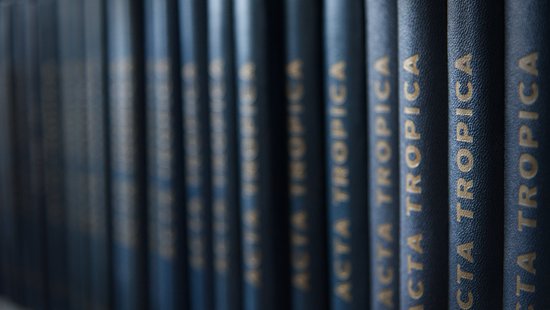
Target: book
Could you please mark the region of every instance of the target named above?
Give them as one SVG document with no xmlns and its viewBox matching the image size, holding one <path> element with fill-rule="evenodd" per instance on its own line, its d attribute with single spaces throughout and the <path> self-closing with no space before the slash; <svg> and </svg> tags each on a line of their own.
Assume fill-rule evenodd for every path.
<svg viewBox="0 0 550 310">
<path fill-rule="evenodd" d="M 45 223 L 43 198 L 44 194 L 43 181 L 43 167 L 42 128 L 40 115 L 41 109 L 39 92 L 37 38 L 38 25 L 36 21 L 37 11 L 36 2 L 23 2 L 20 7 L 23 26 L 23 36 L 18 38 L 22 41 L 23 70 L 18 72 L 22 77 L 24 93 L 20 102 L 25 105 L 25 117 L 21 120 L 26 126 L 27 140 L 25 141 L 28 152 L 27 156 L 28 182 L 24 188 L 27 192 L 28 199 L 23 216 L 25 223 L 25 236 L 26 250 L 24 258 L 27 276 L 25 286 L 25 305 L 30 308 L 37 308 L 46 303 L 46 275 L 44 274 L 45 256 L 44 238 L 45 234 Z"/>
<path fill-rule="evenodd" d="M 179 76 L 179 66 L 176 0 L 150 0 L 145 2 L 145 23 L 146 27 L 145 38 L 146 77 L 147 91 L 146 97 L 148 146 L 148 183 L 149 201 L 148 212 L 149 234 L 149 270 L 151 287 L 150 292 L 150 309 L 178 309 L 186 307 L 186 260 L 184 232 L 185 228 L 185 213 L 182 207 L 184 202 L 183 190 L 182 115 Z"/>
<path fill-rule="evenodd" d="M 65 175 L 64 199 L 66 208 L 67 258 L 69 298 L 69 308 L 80 308 L 87 307 L 89 302 L 89 277 L 88 273 L 89 263 L 88 226 L 89 212 L 87 183 L 87 141 L 86 130 L 87 126 L 85 85 L 84 25 L 83 21 L 84 15 L 82 0 L 62 0 L 58 2 L 59 34 L 59 46 L 60 80 L 61 86 L 60 93 L 62 120 L 63 152 L 64 159 L 63 167 Z"/>
<path fill-rule="evenodd" d="M 109 85 L 108 92 L 110 122 L 109 126 L 110 144 L 111 212 L 113 227 L 113 304 L 116 309 L 145 309 L 148 304 L 147 246 L 146 207 L 146 155 L 144 83 L 142 28 L 143 23 L 143 5 L 142 1 L 126 0 L 112 0 L 107 6 L 107 40 Z"/>
<path fill-rule="evenodd" d="M 18 40 L 12 39 L 13 44 L 12 48 L 13 84 L 13 104 L 14 140 L 15 142 L 13 150 L 15 155 L 13 165 L 16 171 L 14 181 L 14 193 L 15 199 L 14 220 L 16 228 L 16 249 L 14 257 L 14 264 L 12 268 L 14 273 L 14 293 L 12 296 L 13 301 L 25 306 L 29 301 L 29 287 L 30 277 L 28 257 L 30 245 L 28 241 L 28 220 L 30 197 L 27 185 L 30 184 L 30 172 L 29 166 L 30 158 L 29 154 L 28 135 L 27 106 L 25 100 L 25 95 L 26 91 L 25 84 L 25 40 L 22 39 Z M 21 2 L 14 2 L 12 9 L 12 38 L 25 38 L 26 30 L 25 5 Z"/>
<path fill-rule="evenodd" d="M 14 279 L 15 275 L 13 272 L 15 248 L 15 204 L 14 185 L 15 171 L 14 167 L 15 155 L 12 151 L 14 147 L 14 116 L 13 87 L 12 46 L 12 3 L 0 3 L 0 93 L 4 94 L 0 99 L 0 215 L 0 235 L 2 239 L 0 240 L 1 252 L 0 261 L 2 289 L 0 294 L 7 296 L 14 296 Z"/>
<path fill-rule="evenodd" d="M 446 3 L 420 0 L 398 0 L 398 49 L 400 96 L 399 94 L 400 159 L 400 307 L 410 309 L 429 309 L 442 307 L 447 304 L 448 280 L 448 221 L 447 128 L 447 102 L 446 13 Z"/>
<path fill-rule="evenodd" d="M 213 279 L 211 207 L 210 142 L 209 126 L 207 38 L 206 1 L 196 0 L 179 0 L 181 69 L 184 150 L 186 218 L 188 262 L 188 277 L 190 305 L 190 309 L 213 309 Z"/>
<path fill-rule="evenodd" d="M 62 119 L 60 99 L 60 70 L 58 50 L 58 33 L 57 2 L 50 0 L 42 0 L 37 2 L 39 12 L 37 21 L 39 30 L 38 39 L 40 94 L 43 139 L 44 173 L 44 205 L 46 221 L 46 247 L 47 259 L 46 274 L 55 276 L 49 276 L 47 284 L 48 304 L 50 308 L 60 309 L 67 308 L 68 304 L 67 267 L 67 253 L 64 196 L 63 192 L 64 186 L 62 133 L 61 123 Z"/>
<path fill-rule="evenodd" d="M 208 62 L 209 84 L 211 168 L 212 204 L 212 233 L 214 297 L 216 309 L 222 310 L 241 309 L 242 305 L 241 249 L 238 168 L 237 117 L 235 67 L 234 59 L 233 10 L 233 1 L 221 0 L 209 0 L 207 9 L 208 19 Z"/>
<path fill-rule="evenodd" d="M 284 47 L 282 21 L 283 9 L 280 2 L 274 1 L 237 0 L 233 2 L 237 91 L 237 97 L 240 193 L 243 290 L 243 309 L 286 309 L 290 307 L 290 290 L 288 246 L 288 223 L 287 172 L 286 129 L 284 97 Z"/>
<path fill-rule="evenodd" d="M 108 110 L 106 91 L 107 85 L 106 41 L 105 16 L 106 8 L 104 0 L 89 0 L 83 2 L 83 8 L 85 13 L 83 18 L 85 87 L 84 93 L 86 104 L 85 110 L 86 118 L 87 161 L 86 166 L 89 213 L 88 228 L 85 233 L 89 247 L 89 265 L 87 278 L 89 282 L 89 296 L 88 306 L 94 309 L 104 309 L 112 307 L 112 273 L 111 254 L 112 242 L 111 237 L 110 196 L 109 161 Z"/>
<path fill-rule="evenodd" d="M 550 253 L 546 244 L 550 234 L 550 228 L 546 223 L 550 213 L 543 207 L 550 203 L 550 197 L 546 188 L 550 179 L 550 147 L 546 142 L 550 132 L 550 126 L 546 120 L 550 114 L 549 100 L 550 94 L 547 84 L 550 68 L 550 3 L 543 1 L 522 1 L 506 0 L 505 5 L 505 60 L 504 65 L 505 75 L 505 122 L 504 209 L 505 214 L 504 225 L 504 262 L 503 307 L 515 309 L 544 309 L 550 307 L 550 296 L 544 293 L 550 288 L 550 271 L 548 267 Z"/>
<path fill-rule="evenodd" d="M 369 174 L 368 179 L 369 201 L 370 282 L 370 305 L 372 309 L 399 309 L 399 204 L 399 125 L 398 121 L 399 109 L 398 61 L 397 48 L 397 1 L 369 0 L 366 2 L 367 70 L 368 103 L 367 108 L 369 137 L 368 142 Z"/>
<path fill-rule="evenodd" d="M 288 166 L 288 175 L 290 242 L 289 258 L 291 266 L 292 309 L 324 309 L 328 307 L 327 263 L 326 230 L 326 203 L 324 195 L 319 194 L 325 192 L 324 153 L 324 135 L 322 61 L 322 5 L 317 1 L 290 1 L 285 1 L 285 54 Z"/>
<path fill-rule="evenodd" d="M 503 111 L 501 107 L 503 99 L 503 73 L 502 69 L 503 53 L 502 4 L 498 1 L 483 1 L 455 2 L 449 1 L 448 6 L 448 39 L 448 112 L 449 122 L 448 126 L 449 155 L 448 159 L 449 179 L 449 284 L 448 301 L 450 309 L 475 308 L 501 308 L 502 296 L 501 282 L 502 278 L 502 215 L 503 193 L 502 189 L 503 143 L 502 135 L 494 134 L 503 131 Z"/>
<path fill-rule="evenodd" d="M 369 274 L 367 201 L 367 142 L 366 97 L 364 11 L 364 3 L 360 1 L 347 1 L 327 0 L 324 6 L 324 57 L 326 134 L 328 213 L 330 304 L 333 309 L 360 309 L 367 308 L 369 303 Z"/>
</svg>

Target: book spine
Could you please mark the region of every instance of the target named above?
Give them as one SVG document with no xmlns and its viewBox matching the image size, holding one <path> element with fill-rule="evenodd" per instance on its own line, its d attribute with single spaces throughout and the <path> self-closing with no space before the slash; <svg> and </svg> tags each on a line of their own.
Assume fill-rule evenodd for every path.
<svg viewBox="0 0 550 310">
<path fill-rule="evenodd" d="M 14 275 L 14 292 L 13 301 L 26 306 L 26 295 L 28 291 L 29 274 L 27 266 L 28 250 L 29 244 L 27 241 L 28 232 L 27 217 L 29 210 L 28 206 L 30 202 L 29 195 L 27 187 L 30 182 L 29 162 L 28 135 L 28 128 L 26 118 L 27 113 L 25 101 L 25 96 L 26 90 L 23 72 L 25 72 L 25 51 L 24 40 L 15 40 L 15 38 L 25 38 L 25 29 L 24 6 L 21 2 L 13 3 L 13 16 L 12 20 L 13 24 L 13 67 L 14 113 L 13 115 L 15 136 L 14 134 L 15 145 L 14 150 L 16 155 L 14 159 L 14 165 L 16 172 L 14 183 L 15 187 L 14 195 L 16 200 L 14 213 L 15 217 L 16 233 L 16 251 L 13 269 Z"/>
<path fill-rule="evenodd" d="M 180 17 L 182 93 L 184 147 L 185 153 L 185 177 L 188 260 L 190 306 L 193 309 L 212 309 L 213 303 L 212 270 L 210 180 L 209 121 L 208 96 L 206 1 L 196 0 L 179 0 L 179 6 Z"/>
<path fill-rule="evenodd" d="M 397 0 L 367 0 L 366 5 L 367 52 L 367 78 L 368 96 L 367 113 L 368 117 L 369 173 L 368 181 L 369 195 L 369 209 L 370 271 L 370 283 L 371 309 L 399 309 L 399 303 L 399 154 L 399 127 L 398 123 L 399 103 L 397 39 Z"/>
<path fill-rule="evenodd" d="M 545 309 L 550 307 L 550 296 L 546 293 L 550 288 L 550 250 L 547 245 L 550 235 L 550 230 L 546 223 L 550 217 L 550 212 L 544 207 L 550 204 L 550 193 L 546 189 L 550 184 L 550 146 L 547 142 L 550 135 L 550 125 L 547 120 L 550 115 L 550 89 L 547 85 L 550 71 L 550 4 L 546 1 L 526 1 L 506 0 L 505 5 L 505 122 L 505 214 L 504 227 L 505 231 L 504 280 L 504 309 Z"/>
<path fill-rule="evenodd" d="M 142 2 L 133 0 L 113 0 L 107 5 L 109 96 L 111 170 L 110 174 L 112 190 L 111 202 L 113 229 L 113 287 L 114 305 L 116 309 L 143 309 L 148 305 L 146 286 L 147 281 L 146 260 L 147 231 L 145 220 L 146 216 L 145 157 L 145 117 L 142 45 L 141 39 L 142 31 Z"/>
<path fill-rule="evenodd" d="M 25 121 L 27 125 L 28 139 L 24 142 L 28 143 L 28 156 L 29 182 L 27 186 L 29 197 L 28 211 L 25 215 L 27 236 L 26 242 L 28 246 L 26 271 L 28 275 L 26 305 L 31 308 L 39 308 L 44 306 L 46 302 L 44 269 L 45 261 L 44 241 L 45 231 L 45 223 L 43 199 L 44 194 L 43 179 L 43 171 L 42 132 L 40 113 L 41 109 L 39 97 L 39 90 L 37 40 L 36 3 L 32 2 L 24 2 L 23 7 L 24 30 L 25 34 L 22 39 L 24 47 L 24 71 L 19 73 L 24 76 L 24 86 L 25 90 L 24 101 L 26 110 Z"/>
<path fill-rule="evenodd" d="M 448 1 L 448 89 L 449 107 L 448 111 L 449 123 L 448 131 L 449 151 L 448 163 L 449 179 L 449 284 L 448 301 L 450 309 L 474 309 L 501 308 L 502 298 L 502 264 L 502 176 L 503 153 L 501 147 L 503 142 L 502 135 L 496 134 L 503 131 L 503 111 L 501 104 L 503 100 L 502 43 L 503 34 L 502 23 L 502 7 L 499 1 L 474 1 L 464 2 Z"/>
<path fill-rule="evenodd" d="M 367 182 L 366 97 L 364 15 L 363 1 L 326 0 L 324 8 L 325 95 L 327 174 L 328 210 L 329 262 L 330 302 L 333 309 L 363 309 L 368 307 L 369 278 L 368 273 L 368 258 L 367 191 Z"/>
<path fill-rule="evenodd" d="M 48 307 L 54 309 L 63 309 L 67 307 L 68 292 L 67 281 L 67 272 L 65 214 L 63 194 L 63 153 L 61 124 L 62 120 L 59 89 L 60 89 L 58 42 L 57 2 L 50 0 L 38 1 L 38 19 L 39 25 L 38 46 L 40 62 L 40 96 L 42 112 L 44 168 L 44 206 L 46 215 L 47 239 L 46 243 L 47 261 L 47 274 L 52 276 L 48 277 Z"/>
<path fill-rule="evenodd" d="M 107 133 L 108 123 L 106 85 L 105 32 L 105 2 L 101 0 L 89 0 L 84 2 L 84 26 L 85 90 L 87 135 L 87 182 L 89 211 L 89 220 L 87 234 L 87 241 L 89 245 L 89 267 L 87 271 L 89 282 L 89 306 L 93 309 L 106 309 L 111 307 L 111 274 L 112 270 L 111 266 L 110 191 L 110 181 L 108 177 L 109 165 L 109 137 Z"/>
<path fill-rule="evenodd" d="M 148 0 L 146 4 L 146 51 L 148 132 L 149 138 L 148 143 L 149 169 L 148 173 L 149 199 L 149 246 L 151 290 L 150 308 L 155 309 L 178 309 L 184 307 L 186 301 L 185 290 L 185 243 L 182 232 L 184 228 L 184 210 L 179 207 L 183 204 L 182 161 L 182 148 L 181 107 L 179 93 L 179 69 L 177 49 L 177 31 L 176 0 Z"/>
<path fill-rule="evenodd" d="M 240 196 L 242 239 L 243 309 L 276 309 L 289 307 L 288 250 L 287 183 L 286 168 L 286 131 L 275 129 L 285 127 L 285 108 L 283 95 L 284 71 L 284 52 L 281 23 L 283 10 L 280 3 L 267 1 L 235 0 L 234 5 L 234 23 L 237 87 L 237 98 L 240 180 Z"/>
<path fill-rule="evenodd" d="M 442 1 L 434 2 L 423 0 L 398 0 L 398 35 L 400 95 L 399 99 L 400 153 L 400 305 L 401 309 L 432 309 L 447 304 L 448 258 L 447 251 L 448 247 L 447 174 L 447 118 L 443 117 L 447 112 L 447 102 L 446 13 L 446 3 Z"/>
<path fill-rule="evenodd" d="M 87 271 L 89 259 L 87 241 L 88 215 L 86 159 L 86 103 L 84 95 L 85 89 L 84 62 L 83 21 L 83 2 L 79 0 L 61 0 L 58 5 L 59 23 L 59 50 L 61 70 L 61 95 L 64 156 L 64 171 L 66 179 L 64 191 L 66 208 L 68 271 L 69 306 L 76 308 L 86 307 L 88 299 L 88 282 Z"/>
<path fill-rule="evenodd" d="M 0 187 L 0 213 L 2 244 L 1 254 L 2 282 L 2 294 L 8 297 L 14 297 L 14 286 L 13 273 L 15 246 L 15 218 L 14 213 L 15 209 L 14 162 L 14 123 L 13 88 L 12 49 L 12 7 L 11 3 L 0 3 L 0 93 L 4 94 L 0 99 Z"/>
<path fill-rule="evenodd" d="M 286 16 L 285 20 L 286 60 L 286 92 L 288 131 L 288 167 L 289 175 L 288 184 L 290 215 L 289 219 L 291 247 L 290 256 L 291 265 L 292 305 L 294 309 L 324 309 L 328 307 L 327 266 L 325 196 L 318 194 L 325 192 L 324 157 L 323 129 L 322 56 L 322 5 L 317 1 L 298 1 L 286 0 L 285 4 Z"/>
<path fill-rule="evenodd" d="M 236 310 L 242 307 L 241 296 L 242 288 L 241 265 L 240 220 L 239 205 L 238 166 L 237 139 L 235 77 L 233 22 L 233 1 L 221 0 L 208 0 L 208 43 L 210 114 L 210 131 L 212 189 L 213 255 L 215 308 L 221 310 Z"/>
</svg>

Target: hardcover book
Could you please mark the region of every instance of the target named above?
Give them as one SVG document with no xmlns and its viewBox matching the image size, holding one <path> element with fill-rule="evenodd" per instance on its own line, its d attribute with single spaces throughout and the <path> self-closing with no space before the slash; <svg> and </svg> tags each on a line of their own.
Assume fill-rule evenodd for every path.
<svg viewBox="0 0 550 310">
<path fill-rule="evenodd" d="M 323 123 L 322 60 L 322 4 L 318 1 L 298 1 L 286 0 L 285 27 L 286 56 L 285 60 L 287 117 L 288 175 L 290 242 L 290 248 L 292 303 L 293 309 L 324 309 L 328 307 L 327 263 L 326 234 L 326 203 L 324 195 L 319 194 L 325 192 L 324 156 L 322 156 L 324 148 Z"/>
<path fill-rule="evenodd" d="M 181 48 L 181 65 L 183 126 L 186 214 L 189 294 L 190 300 L 190 308 L 195 310 L 204 309 L 212 309 L 214 301 L 211 297 L 213 293 L 212 228 L 211 221 L 212 215 L 211 202 L 210 147 L 208 97 L 207 22 L 206 0 L 179 0 Z"/>
<path fill-rule="evenodd" d="M 145 182 L 146 166 L 145 149 L 146 145 L 145 132 L 144 76 L 143 59 L 142 24 L 143 2 L 134 0 L 111 0 L 107 6 L 108 51 L 109 95 L 109 108 L 110 122 L 109 126 L 111 167 L 110 172 L 112 193 L 111 200 L 113 231 L 113 285 L 114 307 L 118 309 L 145 309 L 148 304 L 146 251 L 147 247 L 146 204 L 147 199 Z"/>
<path fill-rule="evenodd" d="M 215 308 L 221 310 L 236 310 L 242 308 L 242 290 L 240 222 L 238 164 L 236 95 L 233 23 L 233 1 L 223 0 L 208 0 L 208 63 L 210 107 L 210 133 L 212 196 L 213 272 Z"/>
<path fill-rule="evenodd" d="M 369 201 L 370 279 L 370 303 L 371 309 L 399 309 L 399 303 L 399 154 L 399 127 L 398 118 L 399 110 L 398 97 L 400 88 L 398 84 L 397 31 L 397 0 L 367 0 L 366 5 L 367 53 L 367 78 L 368 96 L 367 113 L 368 117 L 369 175 L 368 179 Z"/>
<path fill-rule="evenodd" d="M 364 2 L 356 0 L 349 1 L 327 0 L 324 5 L 324 52 L 326 147 L 327 192 L 329 256 L 329 294 L 331 309 L 366 309 L 369 304 L 369 266 L 367 173 L 367 137 L 366 100 Z"/>
<path fill-rule="evenodd" d="M 466 2 L 448 1 L 448 92 L 449 104 L 448 115 L 449 119 L 448 130 L 449 152 L 448 164 L 449 174 L 449 286 L 448 301 L 450 309 L 476 309 L 501 308 L 502 296 L 501 282 L 502 278 L 502 209 L 503 197 L 502 186 L 503 142 L 502 135 L 494 135 L 503 131 L 503 110 L 501 106 L 503 99 L 503 49 L 502 8 L 501 1 L 472 1 Z"/>
<path fill-rule="evenodd" d="M 183 235 L 185 228 L 185 218 L 183 194 L 182 127 L 182 112 L 180 99 L 177 24 L 176 0 L 147 0 L 145 4 L 146 43 L 145 47 L 147 95 L 146 93 L 148 148 L 148 182 L 149 202 L 148 211 L 149 237 L 149 270 L 151 286 L 150 309 L 179 309 L 187 307 L 186 284 L 186 244 Z"/>
<path fill-rule="evenodd" d="M 448 217 L 447 131 L 447 97 L 446 18 L 446 3 L 442 1 L 435 2 L 423 0 L 398 0 L 398 51 L 399 85 L 400 169 L 400 305 L 401 309 L 437 309 L 447 304 L 448 258 Z"/>
<path fill-rule="evenodd" d="M 550 288 L 550 250 L 547 244 L 550 237 L 550 228 L 549 223 L 550 213 L 546 206 L 550 205 L 550 194 L 547 189 L 550 181 L 550 146 L 547 141 L 550 134 L 550 124 L 547 120 L 550 116 L 550 90 L 548 86 L 550 67 L 550 3 L 543 1 L 528 1 L 506 0 L 505 5 L 505 108 L 505 168 L 504 189 L 505 193 L 504 248 L 504 309 L 545 309 L 550 307 L 550 296 L 546 293 Z"/>
</svg>

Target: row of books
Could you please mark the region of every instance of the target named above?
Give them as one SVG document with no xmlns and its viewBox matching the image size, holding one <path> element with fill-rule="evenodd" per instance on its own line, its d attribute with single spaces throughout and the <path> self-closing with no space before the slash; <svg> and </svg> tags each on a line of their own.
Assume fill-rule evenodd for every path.
<svg viewBox="0 0 550 310">
<path fill-rule="evenodd" d="M 550 2 L 543 0 L 322 0 L 0 0 L 0 294 L 30 309 L 546 309 L 550 308 L 550 209 L 550 71 Z"/>
</svg>

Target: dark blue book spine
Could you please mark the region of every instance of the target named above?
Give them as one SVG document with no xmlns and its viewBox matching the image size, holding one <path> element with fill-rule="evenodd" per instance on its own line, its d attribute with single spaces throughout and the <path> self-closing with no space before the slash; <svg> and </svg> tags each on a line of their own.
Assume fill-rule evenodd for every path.
<svg viewBox="0 0 550 310">
<path fill-rule="evenodd" d="M 59 89 L 60 91 L 58 44 L 58 34 L 57 3 L 52 0 L 42 0 L 37 2 L 39 11 L 38 20 L 39 26 L 38 45 L 39 57 L 40 97 L 42 112 L 44 168 L 44 204 L 47 230 L 46 237 L 47 266 L 48 282 L 47 288 L 48 300 L 48 309 L 66 309 L 68 300 L 65 214 L 63 194 L 63 153 L 61 124 L 62 120 Z"/>
<path fill-rule="evenodd" d="M 188 260 L 188 276 L 190 304 L 190 309 L 211 309 L 213 305 L 213 295 L 212 279 L 213 275 L 211 223 L 210 182 L 210 160 L 208 92 L 207 49 L 207 38 L 206 1 L 200 0 L 179 0 L 179 7 L 180 17 L 182 93 L 184 147 L 185 153 L 185 182 Z"/>
<path fill-rule="evenodd" d="M 550 3 L 546 1 L 528 1 L 506 0 L 505 5 L 505 131 L 505 214 L 504 227 L 505 231 L 504 262 L 504 309 L 550 309 L 550 297 L 547 293 L 550 289 L 550 249 L 547 244 L 550 237 L 550 211 L 546 208 L 550 203 L 550 147 L 548 143 L 550 135 L 550 124 L 547 120 L 550 116 L 550 90 L 549 86 L 550 71 Z"/>
<path fill-rule="evenodd" d="M 355 0 L 346 1 L 336 0 L 326 0 L 324 7 L 325 96 L 327 173 L 329 260 L 330 303 L 333 309 L 366 309 L 369 305 L 369 277 L 368 272 L 369 260 L 367 206 L 367 143 L 366 96 L 364 14 L 363 2 Z"/>
<path fill-rule="evenodd" d="M 13 24 L 12 32 L 13 52 L 13 75 L 14 79 L 13 83 L 14 99 L 14 118 L 15 144 L 14 149 L 15 155 L 14 162 L 14 166 L 17 171 L 14 182 L 15 188 L 14 194 L 16 199 L 15 206 L 16 241 L 17 247 L 13 269 L 15 277 L 14 278 L 15 293 L 13 297 L 14 301 L 22 305 L 26 305 L 26 295 L 28 291 L 29 274 L 28 269 L 28 256 L 29 242 L 26 242 L 28 237 L 27 222 L 29 211 L 30 197 L 28 189 L 28 184 L 30 184 L 30 172 L 29 168 L 30 154 L 28 146 L 28 124 L 26 118 L 27 112 L 25 100 L 25 94 L 26 92 L 24 76 L 25 68 L 25 40 L 21 39 L 26 35 L 25 29 L 24 6 L 20 1 L 13 4 L 13 16 L 12 20 Z M 14 38 L 22 38 L 17 40 Z"/>
<path fill-rule="evenodd" d="M 221 310 L 236 310 L 242 307 L 241 247 L 240 234 L 240 226 L 238 172 L 238 144 L 237 140 L 235 76 L 233 24 L 233 1 L 221 0 L 208 0 L 208 45 L 209 77 L 211 149 L 212 203 L 214 290 L 215 308 Z"/>
<path fill-rule="evenodd" d="M 60 74 L 61 88 L 62 121 L 64 160 L 64 171 L 66 179 L 64 191 L 66 210 L 67 255 L 69 299 L 69 308 L 81 308 L 86 306 L 88 301 L 88 281 L 87 272 L 89 256 L 87 243 L 88 213 L 86 159 L 86 116 L 83 25 L 83 0 L 62 0 L 58 2 L 59 34 L 59 53 L 61 70 Z"/>
<path fill-rule="evenodd" d="M 236 62 L 238 119 L 240 199 L 242 239 L 243 309 L 285 309 L 290 307 L 290 291 L 288 245 L 288 212 L 286 162 L 287 158 L 285 120 L 286 108 L 284 104 L 284 54 L 282 18 L 283 10 L 280 2 L 245 0 L 236 0 L 233 7 Z"/>
<path fill-rule="evenodd" d="M 503 115 L 502 103 L 503 99 L 503 74 L 502 70 L 503 50 L 502 6 L 501 1 L 448 1 L 448 90 L 449 106 L 448 110 L 449 124 L 448 130 L 449 152 L 448 162 L 449 180 L 449 284 L 448 303 L 450 309 L 478 309 L 501 308 L 502 300 L 502 245 L 502 206 L 503 202 L 502 179 L 503 152 L 502 145 Z"/>
<path fill-rule="evenodd" d="M 41 309 L 45 307 L 46 301 L 46 287 L 44 271 L 45 263 L 45 253 L 44 249 L 45 231 L 43 173 L 43 151 L 42 147 L 41 104 L 39 94 L 39 86 L 37 38 L 37 17 L 36 2 L 23 2 L 24 36 L 18 39 L 23 40 L 25 61 L 24 69 L 21 73 L 24 77 L 24 84 L 25 92 L 23 101 L 26 109 L 25 121 L 28 127 L 27 132 L 28 156 L 29 182 L 26 187 L 28 191 L 29 199 L 28 209 L 25 215 L 26 219 L 26 228 L 27 237 L 26 241 L 28 248 L 26 260 L 26 272 L 28 273 L 26 301 L 27 306 L 34 309 Z"/>
<path fill-rule="evenodd" d="M 447 306 L 448 258 L 448 236 L 447 127 L 447 103 L 446 6 L 445 1 L 407 0 L 398 0 L 398 37 L 400 98 L 399 96 L 400 159 L 400 309 L 434 309 L 443 308 Z"/>
<path fill-rule="evenodd" d="M 367 108 L 369 136 L 368 140 L 369 150 L 369 205 L 370 275 L 370 303 L 371 309 L 399 309 L 399 303 L 399 127 L 398 123 L 399 105 L 397 38 L 397 0 L 366 0 L 367 55 L 367 71 L 368 103 Z"/>
<path fill-rule="evenodd" d="M 148 129 L 148 157 L 149 219 L 149 271 L 151 282 L 150 308 L 155 309 L 180 309 L 186 307 L 185 244 L 183 233 L 185 227 L 183 203 L 183 178 L 181 108 L 179 86 L 179 69 L 177 43 L 177 13 L 175 0 L 149 0 L 145 2 L 147 95 Z"/>
<path fill-rule="evenodd" d="M 110 182 L 108 177 L 109 167 L 109 138 L 107 134 L 108 124 L 108 110 L 106 90 L 107 86 L 106 80 L 105 33 L 105 2 L 101 0 L 85 0 L 84 5 L 84 35 L 85 79 L 87 156 L 87 181 L 89 213 L 89 220 L 86 240 L 89 245 L 89 269 L 84 271 L 88 273 L 89 288 L 88 305 L 91 309 L 107 309 L 111 307 L 112 279 L 111 251 Z"/>
<path fill-rule="evenodd" d="M 146 259 L 147 240 L 146 217 L 146 196 L 145 176 L 146 172 L 145 149 L 145 117 L 143 67 L 142 24 L 142 2 L 133 0 L 112 0 L 107 4 L 109 97 L 110 133 L 111 182 L 112 192 L 111 200 L 113 231 L 113 284 L 114 307 L 118 309 L 144 309 L 148 305 Z"/>
<path fill-rule="evenodd" d="M 328 307 L 328 291 L 326 235 L 326 219 L 325 196 L 319 193 L 325 193 L 324 155 L 323 115 L 322 68 L 322 4 L 317 1 L 297 1 L 287 0 L 285 9 L 286 71 L 286 96 L 288 129 L 288 166 L 289 176 L 288 183 L 290 215 L 290 258 L 291 263 L 292 307 L 296 309 L 324 309 Z"/>
<path fill-rule="evenodd" d="M 1 294 L 9 298 L 14 297 L 14 256 L 16 248 L 15 236 L 15 218 L 14 213 L 15 209 L 14 180 L 15 175 L 14 162 L 15 155 L 14 148 L 14 125 L 13 78 L 12 55 L 12 7 L 11 3 L 0 3 L 0 93 L 4 94 L 0 99 L 0 213 L 2 246 L 1 250 L 1 262 L 2 290 Z"/>
</svg>

